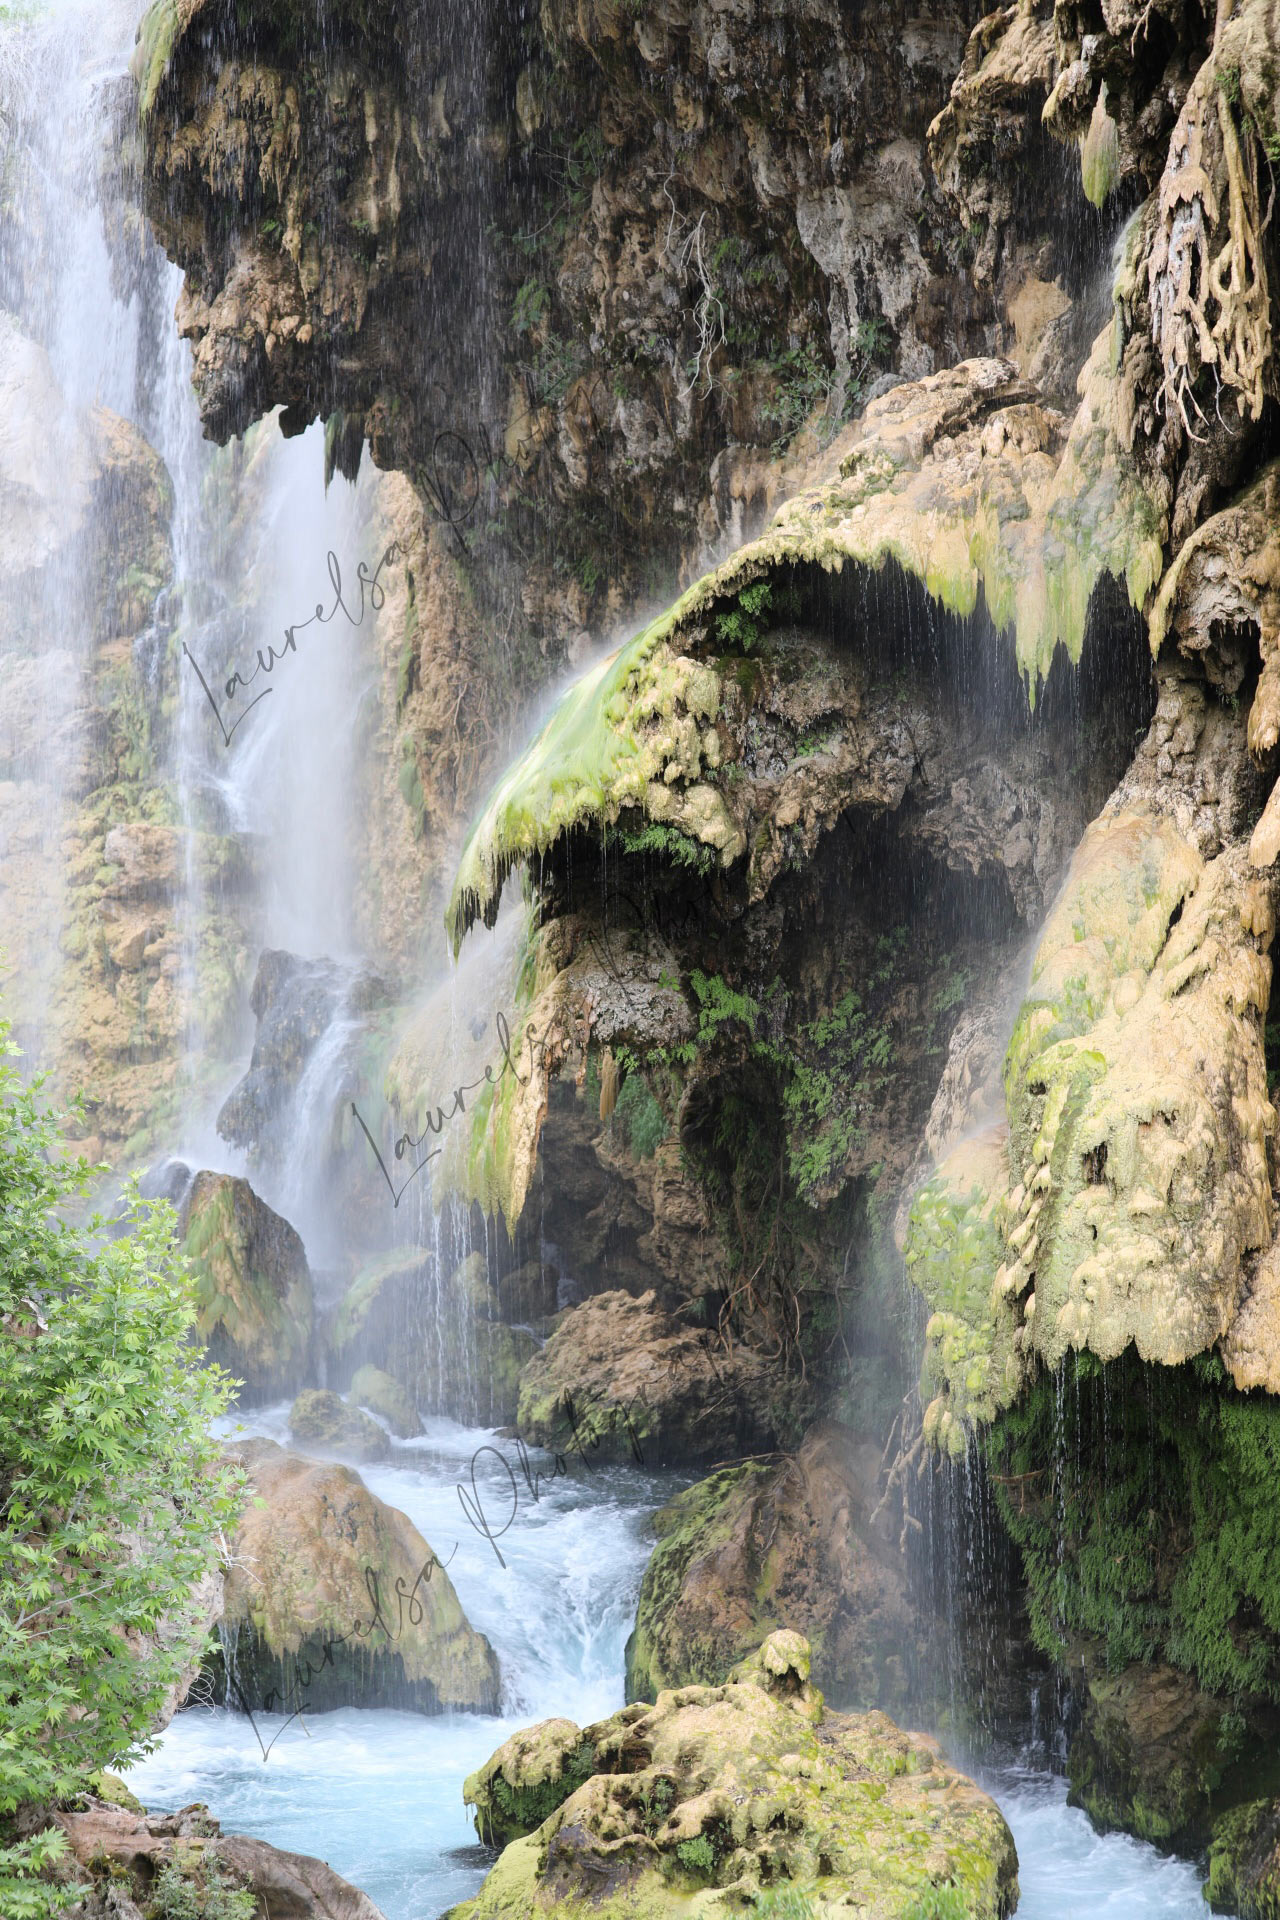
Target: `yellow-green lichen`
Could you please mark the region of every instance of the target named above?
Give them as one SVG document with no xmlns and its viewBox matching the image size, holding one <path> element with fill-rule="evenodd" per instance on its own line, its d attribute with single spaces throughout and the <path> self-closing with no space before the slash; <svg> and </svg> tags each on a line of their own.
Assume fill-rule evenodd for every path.
<svg viewBox="0 0 1280 1920">
<path fill-rule="evenodd" d="M 1276 1119 L 1268 1098 L 1261 1029 L 1270 987 L 1270 920 L 1239 846 L 1206 864 L 1171 820 L 1135 808 L 1107 813 L 1087 831 L 1042 937 L 1005 1063 L 1009 1159 L 1003 1205 L 983 1211 L 973 1197 L 957 1223 L 944 1206 L 941 1227 L 927 1238 L 913 1216 L 909 1259 L 935 1311 L 928 1363 L 949 1391 L 934 1416 L 934 1437 L 954 1443 L 941 1415 L 982 1423 L 1010 1401 L 1022 1366 L 1037 1357 L 1053 1367 L 1074 1347 L 1110 1362 L 1133 1344 L 1142 1358 L 1176 1366 L 1228 1336 L 1239 1307 L 1245 1256 L 1271 1242 L 1272 1214 L 1267 1147 Z M 1002 1248 L 978 1231 L 984 1217 L 999 1229 Z"/>
<path fill-rule="evenodd" d="M 916 1194 L 910 1213 L 906 1258 L 909 1275 L 933 1311 L 927 1325 L 922 1382 L 926 1440 L 958 1457 L 964 1454 L 970 1427 L 988 1422 L 1016 1396 L 1023 1375 L 1015 1344 L 1016 1310 L 997 1280 L 1005 1258 L 1005 1231 L 1008 1224 L 1008 1161 L 1001 1129 L 957 1145 L 937 1173 Z"/>
<path fill-rule="evenodd" d="M 138 87 L 138 108 L 140 116 L 145 119 L 151 112 L 160 85 L 166 73 L 181 27 L 178 0 L 154 0 L 140 23 L 131 70 Z"/>
<path fill-rule="evenodd" d="M 767 531 L 696 582 L 666 613 L 609 660 L 594 667 L 563 697 L 541 732 L 493 791 L 464 851 L 446 918 L 455 949 L 474 918 L 493 915 L 505 875 L 516 862 L 546 850 L 558 836 L 586 823 L 610 824 L 626 808 L 679 829 L 729 864 L 747 848 L 726 794 L 739 758 L 723 727 L 712 729 L 722 690 L 713 666 L 696 658 L 723 637 L 748 653 L 757 636 L 750 610 L 761 585 L 801 565 L 839 573 L 848 562 L 875 571 L 892 562 L 921 581 L 932 596 L 957 616 L 973 614 L 981 596 L 996 627 L 1014 629 L 1018 659 L 1033 695 L 1059 644 L 1078 659 L 1092 593 L 1104 572 L 1123 580 L 1134 605 L 1143 607 L 1161 570 L 1165 517 L 1122 442 L 1120 381 L 1115 360 L 1116 322 L 1101 333 L 1081 383 L 1082 403 L 1064 446 L 1060 423 L 1003 361 L 974 361 L 893 391 L 867 409 L 863 438 L 838 469 L 780 507 Z"/>
</svg>

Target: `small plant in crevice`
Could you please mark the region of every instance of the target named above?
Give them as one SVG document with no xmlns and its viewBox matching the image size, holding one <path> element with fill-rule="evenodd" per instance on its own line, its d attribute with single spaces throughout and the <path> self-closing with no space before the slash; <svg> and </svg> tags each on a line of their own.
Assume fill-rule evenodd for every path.
<svg viewBox="0 0 1280 1920">
<path fill-rule="evenodd" d="M 223 1875 L 219 1859 L 212 1850 L 190 1850 L 184 1860 L 172 1858 L 165 1863 L 153 1884 L 149 1901 L 144 1910 L 145 1920 L 254 1920 L 258 1903 L 252 1890 L 237 1887 Z"/>
<path fill-rule="evenodd" d="M 704 1834 L 700 1834 L 680 1842 L 675 1850 L 681 1864 L 691 1875 L 709 1881 L 715 1872 L 716 1860 L 715 1849 L 710 1839 Z"/>
</svg>

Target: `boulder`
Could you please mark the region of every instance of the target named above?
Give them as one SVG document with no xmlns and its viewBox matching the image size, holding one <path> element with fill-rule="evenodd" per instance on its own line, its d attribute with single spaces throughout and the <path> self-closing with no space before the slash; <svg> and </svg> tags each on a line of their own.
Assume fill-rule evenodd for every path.
<svg viewBox="0 0 1280 1920">
<path fill-rule="evenodd" d="M 361 1463 L 385 1459 L 390 1449 L 386 1432 L 357 1405 L 349 1405 L 331 1390 L 307 1389 L 296 1398 L 289 1414 L 290 1437 L 302 1448 L 344 1455 Z"/>
<path fill-rule="evenodd" d="M 237 1530 L 226 1585 L 223 1644 L 212 1678 L 216 1697 L 252 1710 L 324 1710 L 343 1705 L 398 1707 L 424 1713 L 496 1710 L 500 1684 L 497 1660 L 487 1640 L 469 1626 L 444 1568 L 407 1516 L 377 1500 L 351 1468 L 292 1455 L 268 1440 L 252 1440 L 232 1450 L 249 1475 L 252 1491 Z"/>
<path fill-rule="evenodd" d="M 366 1408 L 386 1421 L 397 1438 L 412 1438 L 422 1430 L 410 1396 L 402 1384 L 389 1374 L 374 1366 L 366 1365 L 358 1369 L 351 1382 L 348 1398 L 355 1406 Z"/>
<path fill-rule="evenodd" d="M 635 1459 L 651 1466 L 707 1463 L 768 1447 L 772 1438 L 765 1407 L 768 1370 L 756 1356 L 741 1347 L 728 1353 L 664 1311 L 651 1291 L 636 1299 L 623 1292 L 602 1293 L 565 1312 L 543 1350 L 531 1359 L 521 1375 L 517 1424 L 523 1439 L 566 1454 L 580 1452 L 601 1459 Z"/>
<path fill-rule="evenodd" d="M 1199 1690 L 1192 1678 L 1168 1665 L 1134 1663 L 1116 1675 L 1100 1671 L 1089 1678 L 1081 1723 L 1071 1743 L 1068 1759 L 1069 1800 L 1083 1808 L 1100 1831 L 1121 1830 L 1160 1845 L 1193 1849 L 1202 1845 L 1209 1829 L 1211 1804 L 1238 1746 L 1224 1724 L 1225 1702 Z"/>
<path fill-rule="evenodd" d="M 1001 1920 L 1015 1908 L 1017 1860 L 1012 1838 L 996 1805 L 974 1785 L 944 1763 L 933 1741 L 900 1731 L 881 1713 L 849 1717 L 828 1713 L 809 1679 L 809 1647 L 801 1635 L 780 1630 L 721 1685 L 664 1691 L 655 1706 L 632 1705 L 578 1734 L 569 1722 L 549 1722 L 509 1741 L 463 1788 L 484 1833 L 526 1832 L 510 1840 L 478 1896 L 453 1910 L 454 1920 L 523 1920 L 527 1916 L 589 1910 L 595 1920 L 749 1910 L 766 1888 L 786 1888 L 802 1912 L 852 1911 L 870 1920 L 898 1920 L 932 1910 L 942 1890 L 973 1920 Z"/>
<path fill-rule="evenodd" d="M 1260 1800 L 1233 1808 L 1215 1822 L 1208 1857 L 1208 1879 L 1203 1893 L 1213 1912 L 1237 1915 L 1239 1920 L 1273 1920 L 1280 1907 L 1280 1801 Z"/>
<path fill-rule="evenodd" d="M 92 1886 L 76 1911 L 89 1920 L 128 1920 L 157 1910 L 152 1903 L 157 1882 L 185 1896 L 182 1912 L 203 1913 L 207 1895 L 221 1882 L 224 1889 L 247 1889 L 257 1897 L 256 1911 L 277 1920 L 384 1920 L 372 1901 L 317 1858 L 278 1850 L 260 1839 L 224 1833 L 204 1805 L 194 1804 L 168 1815 L 146 1815 L 134 1801 L 130 1807 L 92 1798 L 81 1809 L 52 1816 L 67 1838 L 69 1852 L 60 1866 L 60 1877 L 83 1883 L 87 1873 Z"/>
<path fill-rule="evenodd" d="M 662 1688 L 718 1683 L 772 1631 L 788 1621 L 811 1641 L 814 1680 L 843 1707 L 900 1712 L 907 1703 L 912 1672 L 924 1654 L 922 1626 L 908 1597 L 906 1561 L 889 1529 L 871 1523 L 880 1453 L 830 1421 L 811 1430 L 797 1454 L 779 1465 L 751 1462 L 725 1469 L 683 1491 L 654 1518 L 659 1539 L 642 1581 L 636 1625 L 627 1647 L 627 1697 L 654 1700 Z"/>
<path fill-rule="evenodd" d="M 292 1226 L 261 1200 L 246 1180 L 230 1175 L 203 1170 L 193 1180 L 182 1217 L 183 1249 L 191 1261 L 195 1278 L 196 1330 L 213 1358 L 243 1381 L 242 1404 L 261 1403 L 298 1387 L 306 1376 L 312 1340 L 313 1306 L 311 1277 L 302 1241 Z"/>
</svg>

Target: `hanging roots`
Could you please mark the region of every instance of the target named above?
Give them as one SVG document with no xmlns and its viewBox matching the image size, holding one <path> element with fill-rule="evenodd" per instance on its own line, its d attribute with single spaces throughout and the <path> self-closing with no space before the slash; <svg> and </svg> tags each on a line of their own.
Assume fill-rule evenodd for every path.
<svg viewBox="0 0 1280 1920">
<path fill-rule="evenodd" d="M 1217 394 L 1224 386 L 1235 391 L 1238 414 L 1256 421 L 1262 410 L 1264 376 L 1271 350 L 1270 299 L 1261 243 L 1271 212 L 1261 215 L 1256 141 L 1249 137 L 1247 159 L 1215 59 L 1211 56 L 1191 87 L 1172 140 L 1160 191 L 1157 224 L 1148 267 L 1152 334 L 1164 370 L 1159 402 L 1166 412 L 1176 407 L 1184 431 L 1197 439 L 1191 417 L 1205 418 L 1194 389 L 1202 370 L 1212 370 Z M 1222 217 L 1225 186 L 1226 238 L 1216 252 L 1212 252 Z"/>
<path fill-rule="evenodd" d="M 1234 117 L 1222 89 L 1217 90 L 1217 109 L 1228 179 L 1228 239 L 1209 268 L 1209 292 L 1220 310 L 1213 330 L 1223 382 L 1236 389 L 1239 414 L 1257 421 L 1263 405 L 1263 374 L 1271 352 L 1270 298 L 1260 241 L 1267 222 L 1260 217 L 1256 140 L 1249 138 L 1247 162 L 1242 152 Z"/>
</svg>

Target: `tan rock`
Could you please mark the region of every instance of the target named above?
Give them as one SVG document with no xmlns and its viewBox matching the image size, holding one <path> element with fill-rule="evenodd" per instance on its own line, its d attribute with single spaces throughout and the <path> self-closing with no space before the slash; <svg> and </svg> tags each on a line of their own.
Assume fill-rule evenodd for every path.
<svg viewBox="0 0 1280 1920">
<path fill-rule="evenodd" d="M 758 1357 L 742 1347 L 726 1348 L 664 1312 L 651 1291 L 635 1299 L 623 1292 L 602 1293 L 565 1312 L 547 1345 L 528 1362 L 521 1375 L 517 1425 L 525 1440 L 587 1459 L 641 1459 L 648 1465 L 685 1464 L 728 1458 L 769 1445 L 771 1434 L 765 1392 L 767 1369 Z"/>
<path fill-rule="evenodd" d="M 226 1586 L 224 1625 L 236 1638 L 234 1657 L 219 1685 L 226 1698 L 252 1708 L 269 1702 L 289 1713 L 307 1702 L 317 1711 L 344 1704 L 400 1707 L 424 1713 L 495 1710 L 499 1688 L 498 1663 L 486 1639 L 469 1627 L 446 1571 L 410 1520 L 372 1495 L 352 1468 L 293 1455 L 266 1440 L 253 1440 L 230 1450 L 248 1471 L 253 1491 L 237 1528 Z"/>
</svg>

